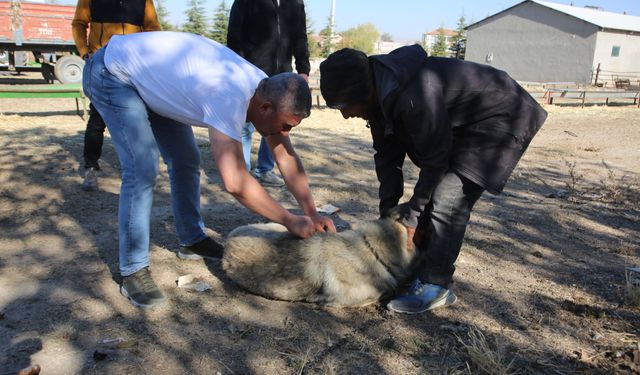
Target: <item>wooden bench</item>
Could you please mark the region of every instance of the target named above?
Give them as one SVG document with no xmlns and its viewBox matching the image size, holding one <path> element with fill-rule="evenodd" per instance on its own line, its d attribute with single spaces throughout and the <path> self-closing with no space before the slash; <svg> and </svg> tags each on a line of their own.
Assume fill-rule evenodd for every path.
<svg viewBox="0 0 640 375">
<path fill-rule="evenodd" d="M 0 98 L 25 98 L 29 99 L 38 98 L 74 98 L 76 102 L 76 111 L 84 120 L 87 116 L 87 109 L 86 98 L 83 93 L 81 84 L 64 84 L 62 85 L 14 85 L 0 86 Z M 83 109 L 82 115 L 80 115 L 79 99 L 82 101 Z"/>
<path fill-rule="evenodd" d="M 630 81 L 630 79 L 615 79 L 614 84 L 615 82 L 615 88 L 629 88 L 631 84 Z"/>
<path fill-rule="evenodd" d="M 615 100 L 633 100 L 633 104 L 640 108 L 640 91 L 637 92 L 633 91 L 599 91 L 577 90 L 568 89 L 564 90 L 560 89 L 548 89 L 542 97 L 546 104 L 553 104 L 553 97 L 581 100 L 581 105 L 583 108 L 587 99 L 605 99 L 605 105 L 609 105 L 610 99 Z"/>
</svg>

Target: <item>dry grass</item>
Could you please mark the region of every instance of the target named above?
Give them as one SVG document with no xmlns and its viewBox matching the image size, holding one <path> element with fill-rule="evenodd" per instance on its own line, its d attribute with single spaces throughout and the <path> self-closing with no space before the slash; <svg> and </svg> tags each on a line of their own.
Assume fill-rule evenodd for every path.
<svg viewBox="0 0 640 375">
<path fill-rule="evenodd" d="M 570 182 L 564 182 L 569 192 L 569 200 L 575 200 L 576 196 L 578 192 L 577 187 L 582 181 L 585 176 L 582 174 L 578 174 L 576 167 L 577 162 L 570 162 L 564 159 L 564 162 L 568 170 L 570 178 Z"/>
<path fill-rule="evenodd" d="M 513 368 L 515 358 L 509 359 L 505 347 L 488 339 L 477 326 L 470 326 L 468 331 L 466 337 L 456 336 L 464 351 L 467 357 L 467 369 L 469 373 L 473 373 L 497 375 L 504 375 L 519 374 L 518 370 Z"/>
<path fill-rule="evenodd" d="M 640 308 L 640 285 L 637 284 L 637 280 L 633 280 L 630 276 L 630 272 L 628 270 L 625 275 L 626 279 L 626 282 L 624 296 L 625 304 L 632 307 L 636 308 Z"/>
</svg>

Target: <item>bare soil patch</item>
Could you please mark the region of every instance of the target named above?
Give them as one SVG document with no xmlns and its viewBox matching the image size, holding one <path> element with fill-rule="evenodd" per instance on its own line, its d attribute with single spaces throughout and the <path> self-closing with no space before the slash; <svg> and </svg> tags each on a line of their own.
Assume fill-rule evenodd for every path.
<svg viewBox="0 0 640 375">
<path fill-rule="evenodd" d="M 549 118 L 500 196 L 484 195 L 476 206 L 457 265 L 455 280 L 459 302 L 452 307 L 417 316 L 392 315 L 380 306 L 355 309 L 321 308 L 310 304 L 273 301 L 248 294 L 226 279 L 219 263 L 180 261 L 176 256 L 178 245 L 173 226 L 166 167 L 158 179 L 153 210 L 151 255 L 153 276 L 170 300 L 166 307 L 148 312 L 137 309 L 118 293 L 117 206 L 120 179 L 117 156 L 108 136 L 105 142 L 99 191 L 87 193 L 80 190 L 84 121 L 76 115 L 74 99 L 2 99 L 0 107 L 0 374 L 13 374 L 29 364 L 41 364 L 43 374 L 301 374 L 367 373 L 376 374 L 476 373 L 637 373 L 640 368 L 640 310 L 625 303 L 625 267 L 640 266 L 640 110 L 634 106 L 574 108 L 548 107 Z M 369 131 L 360 120 L 344 121 L 336 110 L 318 109 L 291 136 L 308 172 L 317 205 L 329 203 L 342 209 L 333 217 L 340 228 L 377 217 L 377 186 Z M 224 192 L 208 150 L 206 130 L 195 129 L 203 160 L 202 211 L 211 235 L 222 240 L 237 225 L 263 221 Z M 190 273 L 209 283 L 213 288 L 201 293 L 177 288 L 175 280 Z M 287 208 L 296 208 L 295 202 L 285 190 L 269 189 Z M 418 173 L 407 162 L 406 199 Z M 19 78 L 2 76 L 0 85 Z"/>
</svg>

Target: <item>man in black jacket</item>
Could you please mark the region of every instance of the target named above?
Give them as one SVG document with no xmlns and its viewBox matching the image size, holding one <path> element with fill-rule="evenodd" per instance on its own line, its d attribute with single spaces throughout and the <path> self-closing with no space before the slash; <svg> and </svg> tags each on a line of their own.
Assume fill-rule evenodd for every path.
<svg viewBox="0 0 640 375">
<path fill-rule="evenodd" d="M 279 73 L 292 71 L 292 57 L 295 57 L 296 67 L 297 72 L 307 80 L 310 69 L 306 30 L 306 17 L 303 0 L 235 0 L 231 8 L 227 38 L 227 46 L 241 56 L 265 72 L 269 77 Z M 275 161 L 263 137 L 259 147 L 257 164 L 253 174 L 264 185 L 281 186 L 285 183 L 273 172 Z M 251 169 L 250 159 L 251 155 L 251 139 L 254 129 L 252 123 L 246 123 L 243 132 L 242 142 L 245 161 L 249 170 Z"/>
<path fill-rule="evenodd" d="M 485 65 L 453 59 L 429 57 L 419 45 L 400 48 L 388 54 L 368 57 L 360 51 L 345 49 L 333 53 L 320 65 L 322 94 L 328 106 L 340 110 L 344 118 L 359 117 L 367 120 L 372 133 L 376 171 L 379 181 L 380 214 L 394 208 L 402 213 L 410 240 L 422 254 L 416 279 L 407 292 L 396 297 L 386 306 L 391 310 L 404 313 L 418 313 L 454 303 L 457 298 L 451 290 L 456 261 L 473 206 L 485 189 L 496 195 L 502 191 L 512 171 L 546 118 L 546 113 L 530 95 L 504 72 Z M 409 202 L 397 205 L 404 192 L 402 166 L 406 156 L 421 170 Z"/>
</svg>

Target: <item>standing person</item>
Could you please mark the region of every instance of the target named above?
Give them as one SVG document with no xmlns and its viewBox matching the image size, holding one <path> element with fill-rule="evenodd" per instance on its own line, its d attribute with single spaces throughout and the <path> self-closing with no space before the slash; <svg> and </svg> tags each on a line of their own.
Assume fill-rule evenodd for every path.
<svg viewBox="0 0 640 375">
<path fill-rule="evenodd" d="M 311 108 L 311 97 L 307 82 L 295 73 L 282 73 L 269 78 L 260 70 L 221 44 L 197 35 L 177 32 L 152 32 L 113 37 L 108 45 L 96 52 L 87 63 L 83 75 L 83 88 L 106 123 L 120 160 L 122 176 L 118 218 L 119 226 L 119 266 L 123 279 L 120 291 L 134 304 L 141 307 L 153 307 L 166 299 L 152 279 L 149 270 L 149 232 L 153 189 L 158 171 L 158 157 L 162 155 L 170 176 L 172 206 L 177 233 L 182 245 L 178 253 L 179 257 L 201 256 L 219 259 L 222 255 L 222 247 L 205 235 L 200 209 L 200 154 L 190 125 L 207 127 L 213 155 L 226 190 L 245 206 L 268 219 L 283 225 L 292 233 L 300 237 L 308 237 L 316 231 L 336 231 L 333 222 L 317 213 L 303 166 L 289 139 L 289 132 L 308 116 Z M 245 168 L 241 140 L 242 125 L 251 120 L 259 133 L 266 138 L 289 190 L 299 204 L 305 216 L 291 214 L 273 199 Z"/>
<path fill-rule="evenodd" d="M 235 0 L 231 7 L 227 39 L 227 46 L 263 71 L 269 76 L 284 72 L 292 72 L 292 57 L 295 57 L 296 71 L 308 81 L 308 76 L 310 69 L 306 29 L 306 16 L 303 0 Z M 283 181 L 273 172 L 274 166 L 274 160 L 263 137 L 260 143 L 256 167 L 252 174 L 264 185 L 283 186 Z M 251 170 L 251 141 L 254 128 L 249 121 L 243 128 L 243 150 L 247 169 Z"/>
<path fill-rule="evenodd" d="M 380 214 L 392 209 L 401 211 L 411 243 L 416 245 L 424 260 L 418 267 L 417 278 L 407 292 L 390 301 L 387 306 L 391 310 L 403 313 L 421 313 L 436 307 L 451 305 L 457 298 L 451 289 L 457 259 L 473 206 L 485 190 L 497 195 L 502 191 L 512 171 L 546 118 L 546 113 L 530 95 L 504 72 L 488 66 L 454 59 L 429 57 L 419 45 L 398 48 L 389 54 L 368 57 L 360 51 L 345 49 L 333 53 L 320 65 L 322 94 L 328 106 L 340 110 L 344 118 L 359 117 L 368 121 L 373 138 L 375 167 L 379 182 Z M 396 206 L 403 194 L 403 163 L 406 156 L 421 170 L 410 201 Z"/>
<path fill-rule="evenodd" d="M 105 45 L 113 35 L 129 34 L 146 31 L 160 31 L 160 26 L 154 6 L 153 0 L 129 0 L 125 2 L 120 2 L 105 0 L 78 0 L 77 6 L 72 24 L 72 33 L 77 49 L 85 61 L 98 49 Z M 90 103 L 89 118 L 86 126 L 83 152 L 85 173 L 82 189 L 88 192 L 97 188 L 97 179 L 100 168 L 98 161 L 101 155 L 105 129 L 106 125 L 92 103 Z"/>
</svg>

